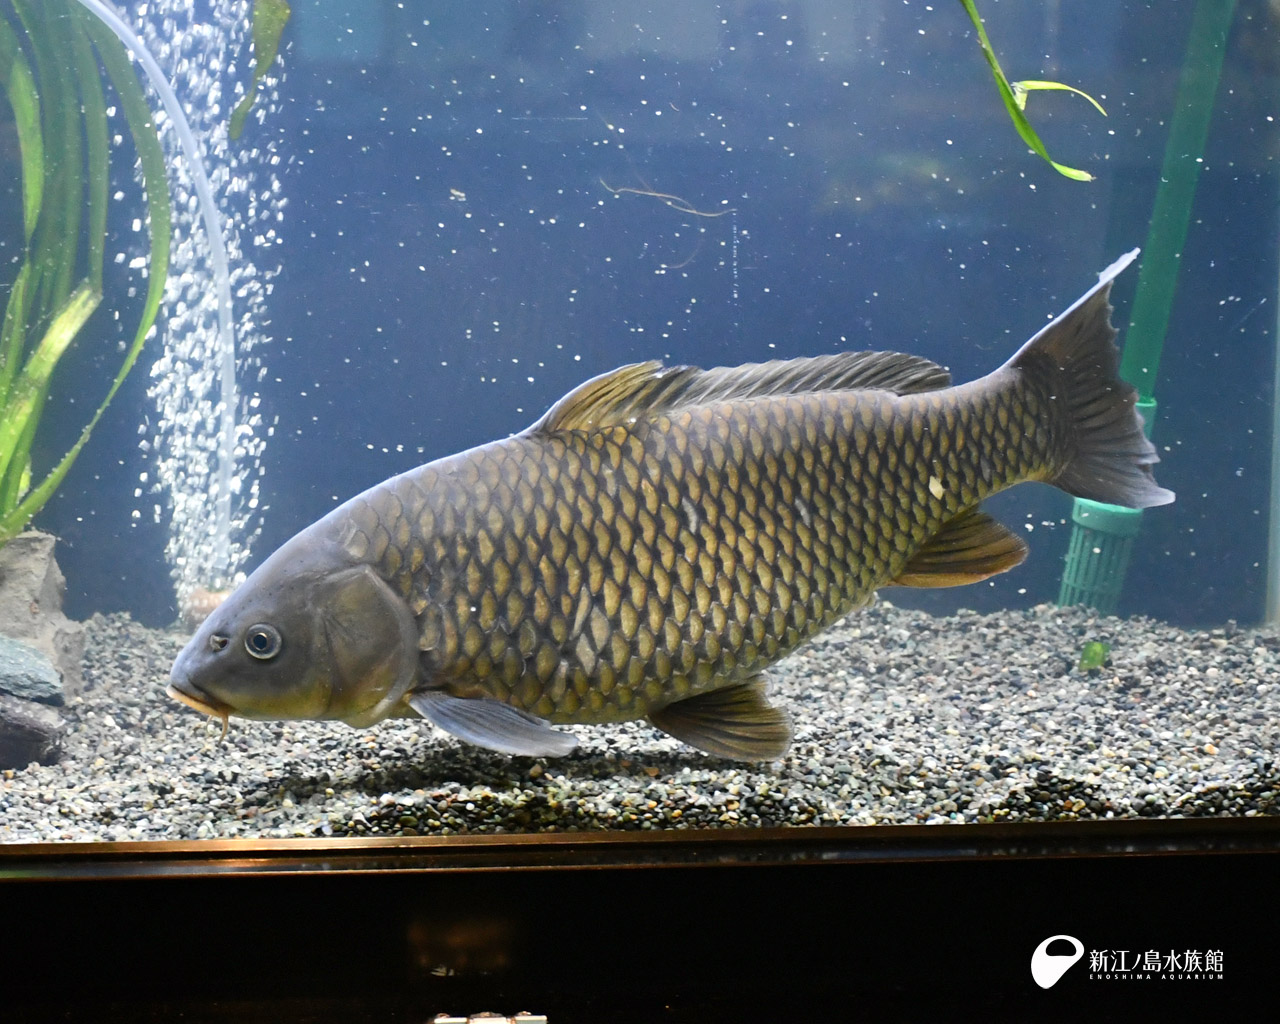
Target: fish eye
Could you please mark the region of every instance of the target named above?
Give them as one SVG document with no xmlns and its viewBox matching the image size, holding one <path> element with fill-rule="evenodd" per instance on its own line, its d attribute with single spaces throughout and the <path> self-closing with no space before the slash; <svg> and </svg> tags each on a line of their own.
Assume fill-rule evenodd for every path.
<svg viewBox="0 0 1280 1024">
<path fill-rule="evenodd" d="M 244 643 L 247 653 L 253 657 L 262 660 L 268 660 L 275 657 L 280 652 L 282 645 L 282 639 L 280 633 L 274 626 L 264 623 L 260 623 L 251 626 L 246 633 Z"/>
<path fill-rule="evenodd" d="M 229 637 L 225 634 L 215 633 L 210 635 L 209 642 L 210 649 L 215 653 L 220 652 L 225 649 L 229 642 Z"/>
</svg>

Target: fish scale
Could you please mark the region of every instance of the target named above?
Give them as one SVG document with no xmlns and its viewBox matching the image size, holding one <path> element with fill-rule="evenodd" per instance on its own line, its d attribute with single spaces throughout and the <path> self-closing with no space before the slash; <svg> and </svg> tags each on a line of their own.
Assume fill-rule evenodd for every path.
<svg viewBox="0 0 1280 1024">
<path fill-rule="evenodd" d="M 968 407 L 964 389 L 912 397 L 873 392 L 834 392 L 717 404 L 627 427 L 570 432 L 550 445 L 518 437 L 484 446 L 367 495 L 351 509 L 357 529 L 346 543 L 352 558 L 377 557 L 380 574 L 411 603 L 420 622 L 424 672 L 458 696 L 491 696 L 552 721 L 612 722 L 753 674 L 865 601 L 894 576 L 941 523 L 999 486 L 1048 464 L 1045 402 L 1029 388 L 988 389 L 984 399 Z M 928 478 L 952 483 L 945 501 L 929 492 Z M 1009 424 L 1022 425 L 1015 445 Z"/>
<path fill-rule="evenodd" d="M 889 584 L 932 588 L 974 582 L 1015 567 L 1025 556 L 1026 544 L 979 509 L 984 497 L 1024 480 L 1045 480 L 1076 496 L 1144 508 L 1174 500 L 1151 476 L 1156 456 L 1134 409 L 1134 390 L 1119 379 L 1108 297 L 1111 280 L 1135 257 L 1131 253 L 1103 273 L 1098 284 L 991 374 L 955 388 L 941 366 L 901 353 L 850 353 L 705 370 L 642 362 L 580 384 L 523 433 L 412 469 L 351 499 L 283 545 L 203 624 L 174 664 L 169 693 L 210 714 L 338 719 L 362 728 L 390 716 L 417 714 L 465 740 L 512 754 L 563 754 L 577 741 L 549 723 L 598 723 L 642 718 L 696 747 L 722 756 L 765 761 L 785 753 L 792 735 L 788 716 L 768 702 L 763 670 Z"/>
</svg>

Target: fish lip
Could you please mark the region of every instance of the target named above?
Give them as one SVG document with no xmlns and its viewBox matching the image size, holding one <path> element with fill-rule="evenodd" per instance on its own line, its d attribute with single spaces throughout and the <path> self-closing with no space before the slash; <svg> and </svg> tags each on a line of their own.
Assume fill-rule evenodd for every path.
<svg viewBox="0 0 1280 1024">
<path fill-rule="evenodd" d="M 233 712 L 233 708 L 200 690 L 187 680 L 181 679 L 171 679 L 165 690 L 167 695 L 205 714 L 225 720 Z"/>
</svg>

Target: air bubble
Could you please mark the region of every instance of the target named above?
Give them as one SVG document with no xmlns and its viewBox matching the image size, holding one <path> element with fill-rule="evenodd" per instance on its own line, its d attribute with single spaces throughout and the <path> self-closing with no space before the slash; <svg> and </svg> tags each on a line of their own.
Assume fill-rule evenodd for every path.
<svg viewBox="0 0 1280 1024">
<path fill-rule="evenodd" d="M 218 589 L 236 582 L 260 528 L 259 484 L 265 439 L 273 430 L 261 431 L 258 396 L 239 394 L 232 433 L 224 442 L 217 295 L 199 203 L 186 158 L 179 151 L 168 119 L 156 115 L 169 166 L 174 222 L 170 269 L 165 291 L 166 321 L 162 346 L 151 370 L 149 395 L 158 412 L 148 438 L 139 445 L 151 458 L 151 474 L 168 495 L 169 540 L 165 550 L 181 603 L 196 586 Z M 234 70 L 237 56 L 250 52 L 251 0 L 215 0 L 201 6 L 198 21 L 189 0 L 156 0 L 137 7 L 133 26 L 158 61 L 179 98 L 201 149 L 229 255 L 236 373 L 241 383 L 264 377 L 260 347 L 268 341 L 259 325 L 266 322 L 265 296 L 279 267 L 271 261 L 277 232 L 253 232 L 248 227 L 265 219 L 278 224 L 284 203 L 273 168 L 279 163 L 273 140 L 235 145 L 229 140 L 224 95 L 237 100 L 244 90 Z M 261 83 L 255 114 L 279 106 L 275 68 Z M 223 489 L 233 497 L 228 536 L 215 512 L 215 498 Z M 218 452 L 229 449 L 233 463 L 229 482 L 220 486 Z M 129 267 L 140 270 L 148 261 L 135 255 Z"/>
</svg>

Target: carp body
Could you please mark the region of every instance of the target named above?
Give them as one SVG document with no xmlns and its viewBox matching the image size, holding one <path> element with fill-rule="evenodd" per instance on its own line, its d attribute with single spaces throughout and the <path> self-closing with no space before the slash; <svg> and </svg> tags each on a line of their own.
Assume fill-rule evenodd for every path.
<svg viewBox="0 0 1280 1024">
<path fill-rule="evenodd" d="M 984 497 L 1023 481 L 1047 481 L 1073 495 L 1142 509 L 1174 500 L 1152 477 L 1155 449 L 1144 436 L 1132 386 L 1119 380 L 1109 302 L 1110 282 L 1137 255 L 1135 250 L 1104 271 L 1096 285 L 992 374 L 954 387 L 945 369 L 920 357 L 888 352 L 848 353 L 705 370 L 647 362 L 622 367 L 576 387 L 524 432 L 412 469 L 355 496 L 284 544 L 205 620 L 173 665 L 169 694 L 210 715 L 270 719 L 335 719 L 363 728 L 388 717 L 418 715 L 471 744 L 522 755 L 564 755 L 577 739 L 551 725 L 641 719 L 701 750 L 735 759 L 768 761 L 786 752 L 792 736 L 788 714 L 768 701 L 764 673 L 769 665 L 870 599 L 885 584 L 934 588 L 974 582 L 1012 568 L 1025 558 L 1026 543 L 980 510 Z"/>
</svg>

